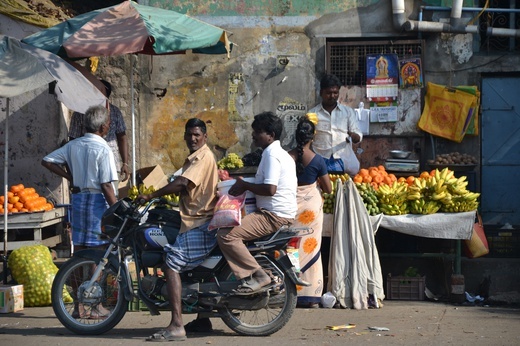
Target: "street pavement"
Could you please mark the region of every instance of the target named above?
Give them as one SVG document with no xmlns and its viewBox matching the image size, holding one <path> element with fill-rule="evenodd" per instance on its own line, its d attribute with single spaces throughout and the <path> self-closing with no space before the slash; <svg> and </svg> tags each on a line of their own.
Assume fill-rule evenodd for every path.
<svg viewBox="0 0 520 346">
<path fill-rule="evenodd" d="M 413 345 L 520 345 L 520 308 L 508 306 L 474 306 L 425 301 L 405 301 L 385 300 L 383 308 L 364 310 L 334 309 L 297 309 L 288 324 L 280 331 L 268 337 L 242 337 L 232 331 L 219 319 L 212 319 L 214 332 L 210 334 L 190 334 L 184 345 L 245 345 L 249 346 L 264 345 Z M 147 337 L 168 324 L 170 316 L 169 312 L 163 312 L 158 316 L 150 316 L 147 311 L 128 312 L 118 326 L 108 333 L 97 336 L 82 336 L 73 334 L 62 326 L 56 318 L 51 307 L 26 307 L 22 312 L 7 314 L 0 314 L 0 345 L 76 345 L 80 346 L 105 345 L 142 345 Z M 334 331 L 328 330 L 327 326 L 339 325 L 354 324 L 354 328 Z M 184 322 L 190 322 L 196 315 L 184 315 Z M 377 329 L 389 329 L 371 331 L 371 327 Z"/>
</svg>

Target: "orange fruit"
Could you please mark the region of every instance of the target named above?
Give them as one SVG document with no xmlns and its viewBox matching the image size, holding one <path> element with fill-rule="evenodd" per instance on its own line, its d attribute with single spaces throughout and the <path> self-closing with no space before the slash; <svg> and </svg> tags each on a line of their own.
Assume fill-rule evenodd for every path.
<svg viewBox="0 0 520 346">
<path fill-rule="evenodd" d="M 372 178 L 373 180 L 372 176 L 368 175 L 367 175 L 363 177 L 363 182 L 368 183 L 372 182 Z"/>
<path fill-rule="evenodd" d="M 380 165 L 377 167 L 379 171 L 386 171 L 385 167 L 382 165 Z"/>
<path fill-rule="evenodd" d="M 363 178 L 360 174 L 356 174 L 353 179 L 354 182 L 357 183 L 361 183 L 363 182 Z"/>
<path fill-rule="evenodd" d="M 426 179 L 430 177 L 430 176 L 429 172 L 425 171 L 423 171 L 422 173 L 421 171 L 420 178 Z"/>
<path fill-rule="evenodd" d="M 22 184 L 18 184 L 16 185 L 12 185 L 10 189 L 11 192 L 16 193 L 23 190 L 24 189 L 24 185 Z"/>
<path fill-rule="evenodd" d="M 406 183 L 407 181 L 408 185 L 412 185 L 415 179 L 415 177 L 414 176 L 410 176 L 406 178 Z"/>
<path fill-rule="evenodd" d="M 10 202 L 8 203 L 14 204 L 18 202 L 20 198 L 19 196 L 11 196 L 13 197 L 9 197 L 8 201 Z"/>
</svg>

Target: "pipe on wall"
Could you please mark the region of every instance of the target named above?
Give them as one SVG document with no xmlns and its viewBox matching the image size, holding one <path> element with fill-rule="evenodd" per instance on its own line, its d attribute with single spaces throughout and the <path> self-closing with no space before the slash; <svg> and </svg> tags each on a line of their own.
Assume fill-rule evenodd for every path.
<svg viewBox="0 0 520 346">
<path fill-rule="evenodd" d="M 400 31 L 435 32 L 468 34 L 466 33 L 478 34 L 479 30 L 478 26 L 472 25 L 466 25 L 462 22 L 463 0 L 454 0 L 452 6 L 450 16 L 450 23 L 448 23 L 408 20 L 405 13 L 405 0 L 392 0 L 393 23 L 395 30 Z M 487 35 L 491 36 L 520 37 L 520 30 L 503 28 L 493 28 L 491 27 L 487 29 Z"/>
</svg>

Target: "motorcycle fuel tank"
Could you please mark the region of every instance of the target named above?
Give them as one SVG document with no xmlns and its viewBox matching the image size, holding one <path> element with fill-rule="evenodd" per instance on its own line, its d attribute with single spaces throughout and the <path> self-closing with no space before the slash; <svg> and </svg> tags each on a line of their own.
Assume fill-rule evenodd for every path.
<svg viewBox="0 0 520 346">
<path fill-rule="evenodd" d="M 156 249 L 162 249 L 167 243 L 168 245 L 168 240 L 165 234 L 161 228 L 156 226 L 153 226 L 142 229 L 141 232 L 143 239 L 149 247 Z"/>
</svg>

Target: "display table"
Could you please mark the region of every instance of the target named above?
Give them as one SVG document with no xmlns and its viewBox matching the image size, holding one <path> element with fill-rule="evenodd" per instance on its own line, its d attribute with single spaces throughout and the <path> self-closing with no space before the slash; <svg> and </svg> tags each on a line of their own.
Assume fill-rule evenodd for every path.
<svg viewBox="0 0 520 346">
<path fill-rule="evenodd" d="M 476 210 L 471 212 L 449 213 L 438 213 L 427 215 L 421 215 L 411 214 L 391 216 L 381 214 L 369 217 L 372 223 L 376 228 L 381 227 L 410 235 L 429 238 L 450 239 L 470 239 L 471 237 L 476 216 Z"/>
<path fill-rule="evenodd" d="M 19 213 L 8 215 L 8 231 L 10 234 L 12 230 L 18 230 L 18 232 L 33 237 L 29 240 L 17 241 L 7 241 L 7 251 L 11 251 L 17 249 L 22 246 L 40 244 L 51 247 L 55 246 L 61 242 L 61 235 L 57 234 L 43 239 L 43 229 L 45 228 L 62 222 L 66 213 L 64 207 L 57 207 L 49 211 L 30 213 Z M 1 217 L 0 224 L 3 229 L 5 229 L 3 216 Z"/>
<path fill-rule="evenodd" d="M 380 227 L 394 231 L 414 236 L 421 237 L 443 239 L 451 239 L 456 240 L 455 250 L 455 266 L 454 270 L 455 274 L 461 274 L 461 244 L 459 240 L 470 239 L 472 234 L 476 216 L 476 210 L 471 212 L 449 213 L 438 213 L 427 215 L 419 215 L 411 214 L 391 216 L 381 214 L 369 217 L 376 230 Z M 443 253 L 422 253 L 418 254 L 412 253 L 404 254 L 392 254 L 396 257 L 448 257 L 451 256 Z M 388 254 L 380 254 L 383 256 L 388 256 Z"/>
</svg>

